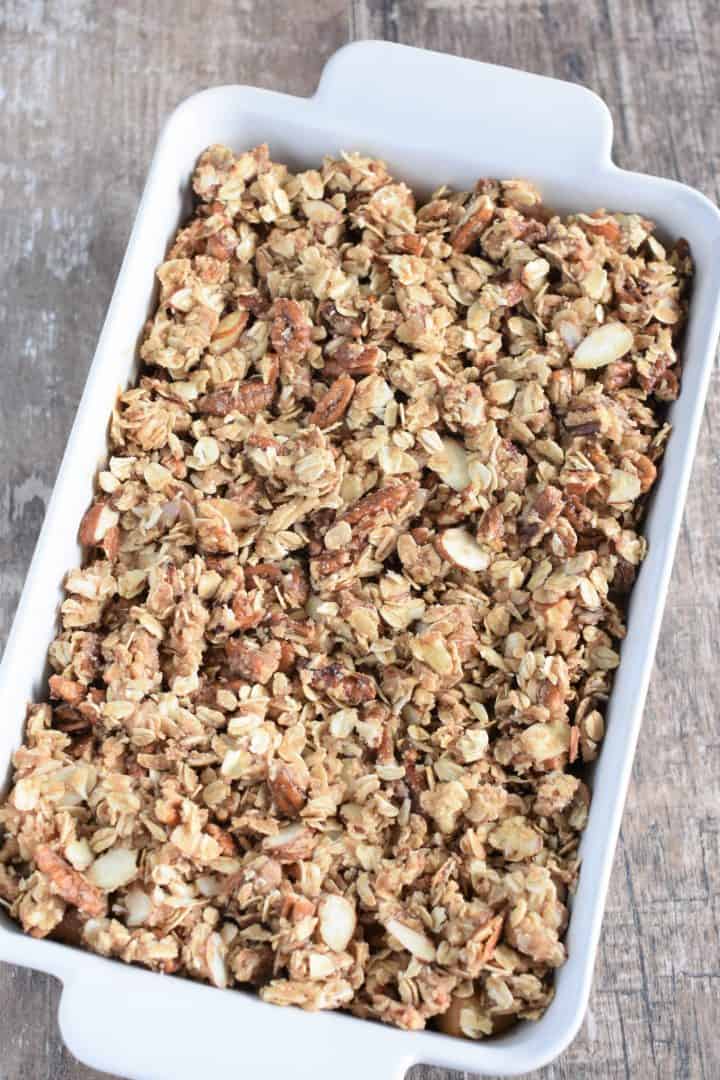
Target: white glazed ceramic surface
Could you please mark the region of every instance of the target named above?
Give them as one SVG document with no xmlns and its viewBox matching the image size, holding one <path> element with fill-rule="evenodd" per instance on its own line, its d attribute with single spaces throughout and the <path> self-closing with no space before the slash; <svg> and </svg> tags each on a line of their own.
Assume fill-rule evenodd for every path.
<svg viewBox="0 0 720 1080">
<path fill-rule="evenodd" d="M 496 1075 L 518 1075 L 553 1060 L 576 1035 L 586 1008 L 605 897 L 720 321 L 720 213 L 702 194 L 675 182 L 622 171 L 611 162 L 612 122 L 602 101 L 581 87 L 512 70 L 380 42 L 364 42 L 341 49 L 326 65 L 317 93 L 309 100 L 242 86 L 213 88 L 189 98 L 171 115 L 160 138 L 138 214 L 8 643 L 0 675 L 3 721 L 0 731 L 0 758 L 9 777 L 11 752 L 20 744 L 27 701 L 44 693 L 45 653 L 54 635 L 64 573 L 81 559 L 75 531 L 92 493 L 95 470 L 106 454 L 106 430 L 116 391 L 133 377 L 137 340 L 150 306 L 155 271 L 177 226 L 189 210 L 189 177 L 198 155 L 208 143 L 223 142 L 238 150 L 267 140 L 274 158 L 302 168 L 316 165 L 324 154 L 355 149 L 385 158 L 393 172 L 424 195 L 443 181 L 463 189 L 481 176 L 526 177 L 538 183 L 548 204 L 560 210 L 636 210 L 658 221 L 661 233 L 688 238 L 697 266 L 680 399 L 672 408 L 673 430 L 646 529 L 651 547 L 633 593 L 628 632 L 610 705 L 607 735 L 593 777 L 594 798 L 581 849 L 583 865 L 567 936 L 569 960 L 558 974 L 556 998 L 540 1022 L 523 1024 L 496 1040 L 474 1043 L 433 1032 L 409 1033 L 339 1014 L 312 1014 L 271 1006 L 241 992 L 228 992 L 130 967 L 50 941 L 27 938 L 3 915 L 0 921 L 0 959 L 56 974 L 64 984 L 59 1019 L 64 1039 L 79 1060 L 125 1077 L 178 1080 L 231 1075 L 249 1080 L 397 1080 L 412 1063 L 423 1062 Z"/>
</svg>

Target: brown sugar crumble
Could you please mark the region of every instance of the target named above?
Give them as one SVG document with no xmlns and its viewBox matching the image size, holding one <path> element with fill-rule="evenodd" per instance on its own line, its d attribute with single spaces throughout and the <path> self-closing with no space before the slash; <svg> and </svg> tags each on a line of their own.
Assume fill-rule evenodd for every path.
<svg viewBox="0 0 720 1080">
<path fill-rule="evenodd" d="M 193 177 L 197 208 L 160 267 L 158 307 L 143 336 L 139 382 L 119 396 L 110 427 L 110 456 L 80 530 L 88 561 L 67 576 L 47 702 L 31 705 L 10 791 L 0 811 L 0 900 L 33 936 L 54 935 L 110 957 L 227 986 L 255 987 L 266 1002 L 345 1011 L 412 1029 L 430 1025 L 475 1039 L 541 1014 L 551 1000 L 590 795 L 578 769 L 596 756 L 624 627 L 624 604 L 647 545 L 638 531 L 669 430 L 664 411 L 679 392 L 677 347 L 693 267 L 684 241 L 667 251 L 638 213 L 552 215 L 528 182 L 480 180 L 469 193 L 440 188 L 424 205 L 377 160 L 349 153 L 298 175 L 270 160 L 266 145 L 239 154 L 215 145 L 202 154 Z"/>
</svg>

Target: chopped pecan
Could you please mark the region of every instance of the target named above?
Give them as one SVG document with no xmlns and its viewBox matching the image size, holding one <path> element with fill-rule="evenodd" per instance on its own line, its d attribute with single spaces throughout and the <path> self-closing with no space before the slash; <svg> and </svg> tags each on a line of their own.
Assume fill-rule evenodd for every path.
<svg viewBox="0 0 720 1080">
<path fill-rule="evenodd" d="M 614 245 L 620 240 L 621 234 L 621 229 L 616 219 L 610 216 L 603 216 L 599 213 L 591 215 L 579 215 L 579 221 L 581 226 L 584 230 L 592 235 L 603 237 L 610 243 Z"/>
<path fill-rule="evenodd" d="M 237 855 L 237 845 L 232 835 L 228 831 L 213 823 L 206 825 L 206 832 L 215 839 L 220 846 L 223 855 L 230 857 Z"/>
<path fill-rule="evenodd" d="M 478 524 L 477 533 L 477 537 L 480 542 L 496 546 L 502 543 L 505 531 L 503 512 L 501 507 L 497 505 L 490 508 L 484 512 Z"/>
<path fill-rule="evenodd" d="M 314 410 L 308 418 L 308 423 L 316 425 L 321 428 L 327 428 L 338 422 L 345 414 L 355 390 L 355 383 L 350 375 L 345 374 L 338 377 L 318 401 Z"/>
<path fill-rule="evenodd" d="M 494 212 L 494 204 L 488 195 L 481 194 L 471 200 L 459 225 L 455 228 L 450 237 L 450 244 L 457 253 L 465 253 L 479 237 L 491 220 Z"/>
<path fill-rule="evenodd" d="M 264 581 L 268 581 L 274 584 L 279 583 L 282 579 L 282 573 L 281 569 L 273 564 L 262 563 L 251 565 L 246 565 L 245 570 L 246 579 L 252 584 L 260 584 Z"/>
<path fill-rule="evenodd" d="M 323 372 L 327 376 L 334 377 L 346 374 L 353 376 L 366 376 L 376 371 L 380 355 L 379 349 L 375 345 L 365 346 L 358 343 L 343 342 L 326 355 Z"/>
<path fill-rule="evenodd" d="M 417 488 L 417 482 L 406 482 L 384 487 L 366 495 L 356 502 L 340 519 L 353 526 L 358 525 L 360 535 L 366 535 L 374 526 L 378 517 L 385 512 L 391 515 L 408 501 Z"/>
<path fill-rule="evenodd" d="M 221 388 L 197 399 L 197 409 L 199 413 L 213 416 L 224 417 L 236 411 L 250 418 L 269 408 L 275 396 L 275 387 L 271 384 L 266 384 L 261 378 L 253 378 L 241 384 L 234 389 L 230 387 Z"/>
<path fill-rule="evenodd" d="M 298 770 L 282 762 L 275 762 L 271 768 L 268 779 L 268 784 L 275 804 L 280 814 L 285 817 L 297 817 L 305 804 L 306 800 L 307 780 L 298 774 Z"/>
<path fill-rule="evenodd" d="M 48 844 L 41 844 L 35 849 L 34 858 L 38 869 L 48 878 L 54 891 L 67 903 L 77 908 L 89 917 L 99 917 L 105 913 L 107 904 L 105 896 L 102 891 L 90 883 L 61 856 L 56 853 Z"/>
<path fill-rule="evenodd" d="M 612 579 L 612 587 L 615 592 L 624 595 L 630 592 L 634 583 L 636 575 L 636 567 L 633 565 L 621 555 L 617 555 L 614 575 Z"/>
<path fill-rule="evenodd" d="M 376 697 L 377 690 L 374 680 L 368 675 L 350 671 L 339 664 L 330 664 L 312 669 L 309 673 L 310 683 L 313 688 L 327 694 L 343 704 L 353 706 L 372 700 Z"/>
<path fill-rule="evenodd" d="M 83 699 L 87 692 L 87 688 L 82 684 L 71 679 L 58 675 L 52 675 L 49 680 L 50 697 L 59 698 L 66 702 L 72 706 L 77 706 Z"/>
<path fill-rule="evenodd" d="M 292 644 L 288 641 L 282 639 L 281 644 L 281 650 L 278 669 L 281 673 L 286 674 L 292 670 L 295 664 L 296 658 L 296 653 Z"/>
<path fill-rule="evenodd" d="M 262 948 L 241 947 L 232 953 L 231 968 L 236 980 L 240 984 L 250 983 L 260 987 L 271 977 L 273 964 L 273 950 L 269 947 Z"/>
<path fill-rule="evenodd" d="M 279 357 L 285 357 L 300 358 L 306 354 L 311 342 L 311 333 L 312 325 L 308 319 L 301 305 L 296 301 L 285 298 L 279 298 L 274 303 L 271 309 L 272 324 L 270 334 L 272 345 Z"/>
<path fill-rule="evenodd" d="M 351 565 L 353 561 L 353 551 L 347 550 L 322 551 L 312 557 L 310 563 L 311 575 L 315 583 L 321 583 L 331 576 Z"/>
<path fill-rule="evenodd" d="M 230 638 L 225 645 L 225 651 L 230 671 L 254 682 L 266 684 L 279 669 L 282 652 L 280 642 L 272 641 L 261 647 L 250 643 L 244 639 Z"/>
<path fill-rule="evenodd" d="M 423 254 L 427 244 L 427 238 L 416 234 L 404 234 L 390 239 L 388 245 L 389 249 L 395 252 L 419 256 Z"/>
<path fill-rule="evenodd" d="M 362 325 L 360 319 L 356 317 L 343 315 L 338 310 L 334 302 L 330 300 L 323 300 L 318 307 L 318 313 L 323 321 L 335 334 L 350 338 L 359 338 L 362 334 Z"/>
<path fill-rule="evenodd" d="M 301 565 L 295 564 L 282 578 L 282 593 L 290 609 L 300 608 L 305 606 L 309 597 L 309 586 L 306 572 Z"/>
<path fill-rule="evenodd" d="M 548 485 L 537 494 L 518 524 L 518 536 L 522 541 L 530 546 L 537 544 L 540 540 L 554 525 L 564 508 L 564 501 L 563 494 L 558 488 Z"/>
<path fill-rule="evenodd" d="M 248 592 L 243 589 L 239 589 L 233 598 L 232 607 L 238 629 L 245 630 L 258 626 L 266 617 L 266 613 L 262 599 L 262 594 L 257 591 Z"/>
</svg>

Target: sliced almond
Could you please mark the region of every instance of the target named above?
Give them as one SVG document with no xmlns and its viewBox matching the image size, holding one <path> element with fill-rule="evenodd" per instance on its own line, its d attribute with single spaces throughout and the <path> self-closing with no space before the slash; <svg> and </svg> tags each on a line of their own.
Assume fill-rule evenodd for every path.
<svg viewBox="0 0 720 1080">
<path fill-rule="evenodd" d="M 579 326 L 574 322 L 568 319 L 562 319 L 557 322 L 556 328 L 562 340 L 568 349 L 575 350 L 582 340 L 582 332 Z"/>
<path fill-rule="evenodd" d="M 208 936 L 206 948 L 206 957 L 209 975 L 211 980 L 215 986 L 222 989 L 228 985 L 228 974 L 226 960 L 227 948 L 219 933 L 214 932 Z"/>
<path fill-rule="evenodd" d="M 527 262 L 524 266 L 521 273 L 521 279 L 524 284 L 534 292 L 543 285 L 550 271 L 550 264 L 545 258 L 537 258 Z"/>
<path fill-rule="evenodd" d="M 218 461 L 220 454 L 220 450 L 217 440 L 211 436 L 202 436 L 195 444 L 193 456 L 187 459 L 188 467 L 201 471 L 210 467 Z"/>
<path fill-rule="evenodd" d="M 306 827 L 300 824 L 294 824 L 280 830 L 275 835 L 266 837 L 262 843 L 263 850 L 270 853 L 281 862 L 292 862 L 302 860 L 310 857 L 315 845 L 315 839 L 313 833 Z"/>
<path fill-rule="evenodd" d="M 661 298 L 655 305 L 653 309 L 653 314 L 657 320 L 665 324 L 672 325 L 678 322 L 682 314 L 682 308 L 678 301 L 671 297 L 667 296 Z"/>
<path fill-rule="evenodd" d="M 438 536 L 437 545 L 438 550 L 442 556 L 455 565 L 465 570 L 473 572 L 480 572 L 487 569 L 491 561 L 490 556 L 477 542 L 468 530 L 463 527 L 455 527 L 446 530 Z"/>
<path fill-rule="evenodd" d="M 319 918 L 319 932 L 324 943 L 334 951 L 339 952 L 345 950 L 351 939 L 355 930 L 357 919 L 354 905 L 347 898 L 337 895 L 329 895 L 321 903 L 318 910 Z"/>
<path fill-rule="evenodd" d="M 610 322 L 590 332 L 580 343 L 571 359 L 572 367 L 583 370 L 590 370 L 603 367 L 621 358 L 632 348 L 634 341 L 633 333 L 625 324 L 618 322 Z"/>
<path fill-rule="evenodd" d="M 391 918 L 386 925 L 386 930 L 406 949 L 414 956 L 423 961 L 429 963 L 435 960 L 436 952 L 435 946 L 426 935 L 408 926 L 397 919 Z"/>
<path fill-rule="evenodd" d="M 65 848 L 65 856 L 75 870 L 82 872 L 86 871 L 93 861 L 93 854 L 87 840 L 83 838 L 71 841 Z"/>
<path fill-rule="evenodd" d="M 325 954 L 314 952 L 310 954 L 308 961 L 308 973 L 310 978 L 324 980 L 330 977 L 333 973 L 335 969 L 335 963 L 331 957 Z"/>
<path fill-rule="evenodd" d="M 152 908 L 152 903 L 149 896 L 141 888 L 134 888 L 128 891 L 125 897 L 126 917 L 125 921 L 129 927 L 133 928 L 144 925 L 150 915 Z"/>
<path fill-rule="evenodd" d="M 461 443 L 451 438 L 441 438 L 442 450 L 432 454 L 427 463 L 429 468 L 436 472 L 447 485 L 457 491 L 463 491 L 470 483 L 470 478 L 467 453 Z"/>
<path fill-rule="evenodd" d="M 91 506 L 82 519 L 79 531 L 79 539 L 82 544 L 90 546 L 100 544 L 106 535 L 119 522 L 119 514 L 110 508 L 108 504 L 102 501 L 97 501 Z"/>
<path fill-rule="evenodd" d="M 236 344 L 245 328 L 250 314 L 245 310 L 240 308 L 223 317 L 212 335 L 212 339 L 209 349 L 215 355 L 223 354 Z"/>
<path fill-rule="evenodd" d="M 603 299 L 607 286 L 608 278 L 607 271 L 603 268 L 599 266 L 595 266 L 584 276 L 581 282 L 582 287 L 586 294 L 592 299 L 599 301 Z"/>
<path fill-rule="evenodd" d="M 99 857 L 90 868 L 87 875 L 88 879 L 99 888 L 107 892 L 113 891 L 122 887 L 130 882 L 137 874 L 137 851 L 125 848 L 114 848 Z"/>
</svg>

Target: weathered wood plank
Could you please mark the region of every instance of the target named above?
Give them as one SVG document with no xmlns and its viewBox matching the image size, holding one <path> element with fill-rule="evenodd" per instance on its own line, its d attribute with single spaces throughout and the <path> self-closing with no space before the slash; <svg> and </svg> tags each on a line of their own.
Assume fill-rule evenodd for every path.
<svg viewBox="0 0 720 1080">
<path fill-rule="evenodd" d="M 720 25 L 714 0 L 585 0 L 297 0 L 292 4 L 246 0 L 97 4 L 89 0 L 6 0 L 0 7 L 3 65 L 0 74 L 0 235 L 5 273 L 0 281 L 0 309 L 5 347 L 0 419 L 4 453 L 0 492 L 0 639 L 7 631 L 119 265 L 160 121 L 178 100 L 207 85 L 239 81 L 301 93 L 312 92 L 326 57 L 349 38 L 382 37 L 585 82 L 607 99 L 616 120 L 615 157 L 624 166 L 676 177 L 717 198 L 720 172 Z M 720 382 L 714 377 L 613 878 L 588 1022 L 570 1051 L 533 1080 L 716 1077 L 719 1067 L 720 957 L 720 789 L 717 778 L 720 614 L 716 598 L 720 525 Z M 85 1080 L 100 1075 L 76 1063 L 62 1047 L 57 1028 L 58 986 L 52 979 L 4 966 L 0 971 L 0 1076 L 5 1080 Z M 447 1080 L 460 1074 L 419 1067 L 413 1080 Z"/>
</svg>

